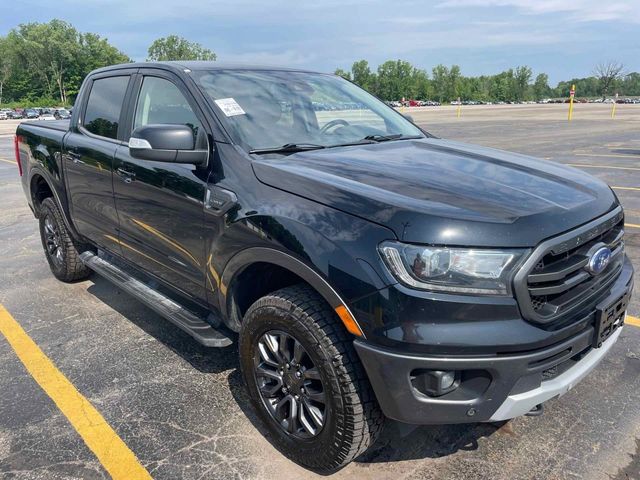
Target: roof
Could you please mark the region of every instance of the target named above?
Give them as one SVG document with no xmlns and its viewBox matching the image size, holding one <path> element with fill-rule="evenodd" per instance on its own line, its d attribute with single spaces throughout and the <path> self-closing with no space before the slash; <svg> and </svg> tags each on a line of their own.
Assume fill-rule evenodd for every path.
<svg viewBox="0 0 640 480">
<path fill-rule="evenodd" d="M 194 70 L 270 70 L 315 73 L 319 73 L 311 70 L 278 66 L 221 62 L 211 61 L 164 61 L 162 62 L 138 62 L 121 64 L 104 67 L 96 70 L 90 73 L 103 72 L 113 70 L 128 68 L 154 67 L 177 71 L 184 71 L 185 69 Z"/>
</svg>

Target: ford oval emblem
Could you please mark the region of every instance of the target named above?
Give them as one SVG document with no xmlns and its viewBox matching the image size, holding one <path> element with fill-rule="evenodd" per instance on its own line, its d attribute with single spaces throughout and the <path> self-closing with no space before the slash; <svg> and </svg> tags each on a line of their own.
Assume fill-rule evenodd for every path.
<svg viewBox="0 0 640 480">
<path fill-rule="evenodd" d="M 586 268 L 591 274 L 595 275 L 599 274 L 606 269 L 610 261 L 611 257 L 611 250 L 606 247 L 602 247 L 595 251 L 590 258 Z"/>
</svg>

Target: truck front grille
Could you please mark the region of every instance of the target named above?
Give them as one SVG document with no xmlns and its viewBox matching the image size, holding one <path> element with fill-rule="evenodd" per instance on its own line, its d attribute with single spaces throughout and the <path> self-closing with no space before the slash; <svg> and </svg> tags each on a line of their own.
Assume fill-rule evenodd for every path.
<svg viewBox="0 0 640 480">
<path fill-rule="evenodd" d="M 566 317 L 595 299 L 615 281 L 622 269 L 624 254 L 623 212 L 618 208 L 608 214 L 584 226 L 544 242 L 534 250 L 515 277 L 514 288 L 519 305 L 525 318 L 540 323 L 547 323 Z M 589 273 L 585 268 L 589 261 L 588 253 L 601 246 L 607 246 L 612 252 L 611 259 L 605 270 L 596 275 Z"/>
</svg>

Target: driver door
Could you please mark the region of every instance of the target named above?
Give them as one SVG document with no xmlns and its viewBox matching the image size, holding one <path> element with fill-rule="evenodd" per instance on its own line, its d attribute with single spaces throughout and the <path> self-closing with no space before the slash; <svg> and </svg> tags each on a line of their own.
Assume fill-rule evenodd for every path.
<svg viewBox="0 0 640 480">
<path fill-rule="evenodd" d="M 192 165 L 137 159 L 130 156 L 128 145 L 120 145 L 115 153 L 114 170 L 114 193 L 120 228 L 120 244 L 124 257 L 146 271 L 200 301 L 206 301 L 204 269 L 205 262 L 204 203 L 209 169 Z M 149 124 L 186 124 L 194 130 L 197 142 L 206 149 L 207 137 L 204 127 L 203 116 L 180 79 L 167 72 L 143 69 L 137 79 L 136 92 L 132 97 L 132 110 L 129 114 L 127 141 L 134 128 Z"/>
</svg>

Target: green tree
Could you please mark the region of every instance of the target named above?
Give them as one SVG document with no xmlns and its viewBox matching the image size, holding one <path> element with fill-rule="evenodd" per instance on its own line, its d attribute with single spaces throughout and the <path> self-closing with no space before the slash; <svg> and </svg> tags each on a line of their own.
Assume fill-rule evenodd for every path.
<svg viewBox="0 0 640 480">
<path fill-rule="evenodd" d="M 184 60 L 216 60 L 216 54 L 211 50 L 204 47 L 200 43 L 191 42 L 182 37 L 175 35 L 169 35 L 169 36 L 157 39 L 152 43 L 148 50 L 148 56 L 147 61 L 161 61 Z"/>
<path fill-rule="evenodd" d="M 353 63 L 351 71 L 353 80 L 354 83 L 367 90 L 371 92 L 374 86 L 375 75 L 371 71 L 368 62 L 365 60 L 361 60 Z"/>
<path fill-rule="evenodd" d="M 344 70 L 340 68 L 337 68 L 334 72 L 334 74 L 342 77 L 347 80 L 351 81 L 351 73 Z"/>
<path fill-rule="evenodd" d="M 548 82 L 548 75 L 544 73 L 541 73 L 537 75 L 533 85 L 533 94 L 535 99 L 538 100 L 544 99 L 550 95 L 550 88 Z"/>
<path fill-rule="evenodd" d="M 432 69 L 432 84 L 435 97 L 440 103 L 446 100 L 450 100 L 449 96 L 449 69 L 445 66 L 440 64 Z"/>
<path fill-rule="evenodd" d="M 525 99 L 530 81 L 532 76 L 532 71 L 530 67 L 526 66 L 520 66 L 515 69 L 513 76 L 514 83 L 513 84 L 513 99 L 516 100 L 521 101 Z"/>
<path fill-rule="evenodd" d="M 460 88 L 461 78 L 461 71 L 459 65 L 451 65 L 453 66 L 449 69 L 447 81 L 447 98 L 450 100 L 457 99 L 461 94 Z"/>
<path fill-rule="evenodd" d="M 631 72 L 625 76 L 622 82 L 621 88 L 625 95 L 640 96 L 640 73 L 635 72 Z"/>
<path fill-rule="evenodd" d="M 55 19 L 48 23 L 30 23 L 20 25 L 15 31 L 18 49 L 23 59 L 28 58 L 27 63 L 33 68 L 38 70 L 45 87 L 45 91 L 48 96 L 53 96 L 55 91 L 62 103 L 67 103 L 67 93 L 66 82 L 69 72 L 79 53 L 79 33 L 74 27 L 63 21 Z"/>
<path fill-rule="evenodd" d="M 6 37 L 0 37 L 0 105 L 2 103 L 5 85 L 11 76 L 15 60 L 13 58 L 13 53 L 11 44 Z"/>
<path fill-rule="evenodd" d="M 508 70 L 492 76 L 491 79 L 489 89 L 489 96 L 495 101 L 501 101 L 506 102 L 514 100 L 515 96 L 514 93 L 514 78 L 513 69 Z"/>
<path fill-rule="evenodd" d="M 47 23 L 35 23 L 21 24 L 2 39 L 9 56 L 1 56 L 9 61 L 7 84 L 11 98 L 32 100 L 43 98 L 51 99 L 55 96 L 62 104 L 67 104 L 76 93 L 84 77 L 93 69 L 111 64 L 129 61 L 127 57 L 96 34 L 81 34 L 71 24 L 55 19 Z"/>
<path fill-rule="evenodd" d="M 407 98 L 411 96 L 411 80 L 414 74 L 415 68 L 409 62 L 401 60 L 390 60 L 378 66 L 377 75 L 377 88 L 376 94 L 384 100 L 398 100 L 403 97 Z"/>
<path fill-rule="evenodd" d="M 410 87 L 410 97 L 415 99 L 426 100 L 431 98 L 431 94 L 432 90 L 430 81 L 429 81 L 427 73 L 423 70 L 418 69 L 414 69 L 411 76 Z"/>
</svg>

